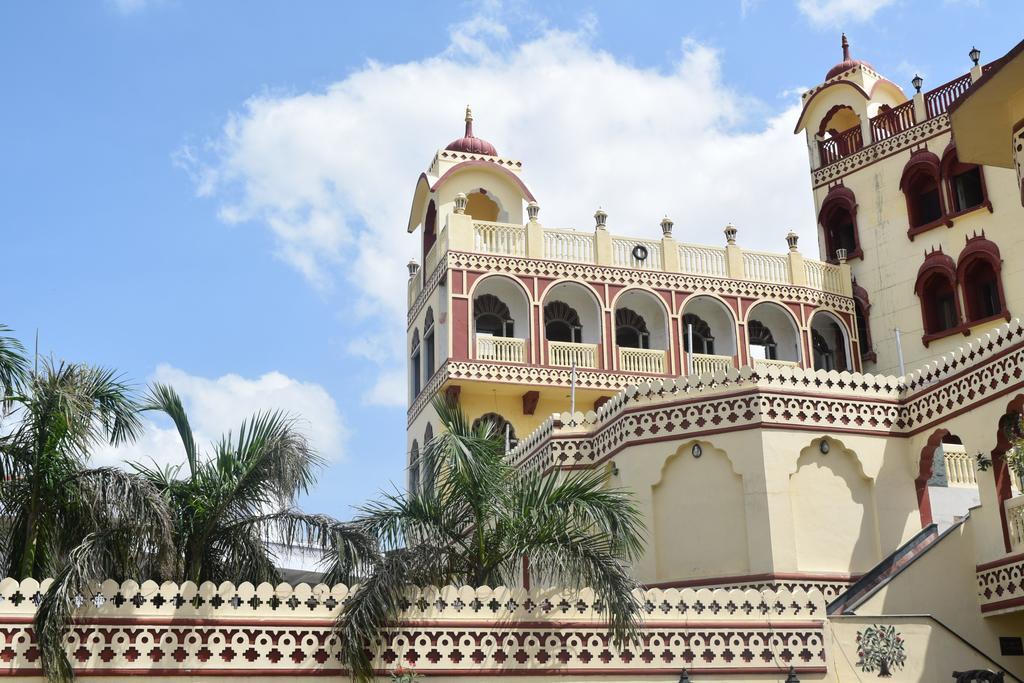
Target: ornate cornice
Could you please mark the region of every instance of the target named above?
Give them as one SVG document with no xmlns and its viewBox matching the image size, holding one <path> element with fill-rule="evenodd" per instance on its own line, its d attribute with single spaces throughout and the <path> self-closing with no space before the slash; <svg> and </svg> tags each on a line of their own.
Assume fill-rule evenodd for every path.
<svg viewBox="0 0 1024 683">
<path fill-rule="evenodd" d="M 804 286 L 666 272 L 651 270 L 639 270 L 599 265 L 508 256 L 450 251 L 447 256 L 449 268 L 483 272 L 497 272 L 513 275 L 577 280 L 585 282 L 623 286 L 638 285 L 687 292 L 703 292 L 758 299 L 768 298 L 783 302 L 802 303 L 830 308 L 843 312 L 851 313 L 855 310 L 852 298 Z"/>
</svg>

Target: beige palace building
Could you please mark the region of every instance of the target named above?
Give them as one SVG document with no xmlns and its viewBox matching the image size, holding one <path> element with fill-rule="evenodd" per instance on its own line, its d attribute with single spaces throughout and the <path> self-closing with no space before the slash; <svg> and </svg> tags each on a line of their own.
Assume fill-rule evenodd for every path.
<svg viewBox="0 0 1024 683">
<path fill-rule="evenodd" d="M 795 131 L 806 139 L 817 222 L 818 250 L 802 251 L 795 235 L 779 235 L 779 254 L 744 249 L 741 229 L 726 225 L 719 245 L 678 242 L 666 217 L 649 240 L 613 235 L 604 211 L 595 211 L 593 230 L 546 227 L 521 165 L 475 134 L 467 110 L 465 135 L 438 151 L 416 183 L 407 230 L 421 236 L 422 254 L 408 266 L 409 462 L 438 427 L 431 399 L 456 396 L 472 419 L 492 421 L 507 438 L 507 458 L 525 472 L 597 468 L 633 494 L 647 524 L 647 547 L 632 569 L 645 586 L 638 639 L 620 648 L 609 642 L 601 604 L 592 591 L 549 587 L 410 587 L 407 610 L 370 645 L 381 682 L 403 665 L 433 682 L 519 681 L 768 683 L 892 681 L 979 683 L 1024 680 L 1024 491 L 1010 467 L 1024 409 L 1024 172 L 1024 43 L 985 65 L 972 49 L 970 71 L 934 88 L 915 78 L 911 95 L 854 57 L 844 37 L 842 58 L 804 98 Z M 64 645 L 77 673 L 97 682 L 155 677 L 180 683 L 246 677 L 286 681 L 345 675 L 334 622 L 352 591 L 347 586 L 105 581 L 81 601 Z M 0 579 L 0 676 L 12 681 L 42 681 L 33 617 L 48 581 Z M 410 466 L 408 487 L 430 485 Z"/>
<path fill-rule="evenodd" d="M 912 95 L 852 55 L 844 35 L 842 60 L 826 71 L 823 83 L 804 93 L 795 131 L 806 140 L 818 235 L 817 249 L 802 251 L 795 234 L 779 235 L 779 254 L 746 250 L 738 227 L 725 226 L 721 244 L 701 245 L 677 241 L 668 217 L 649 239 L 614 235 L 599 208 L 592 231 L 543 226 L 540 203 L 525 180 L 523 165 L 475 134 L 469 109 L 464 136 L 438 151 L 416 186 L 407 230 L 421 234 L 422 254 L 409 264 L 409 443 L 410 463 L 437 425 L 430 401 L 439 394 L 458 398 L 471 419 L 493 421 L 509 440 L 509 457 L 522 469 L 605 468 L 612 485 L 632 490 L 646 518 L 649 548 L 634 570 L 649 588 L 820 589 L 833 615 L 927 615 L 991 660 L 990 668 L 1024 675 L 1024 653 L 1016 654 L 1024 629 L 1024 497 L 1004 458 L 1024 407 L 1024 329 L 1014 316 L 1024 316 L 1024 59 L 1019 48 L 985 65 L 973 49 L 971 70 L 929 90 L 916 78 Z M 409 486 L 424 485 L 410 467 Z"/>
</svg>

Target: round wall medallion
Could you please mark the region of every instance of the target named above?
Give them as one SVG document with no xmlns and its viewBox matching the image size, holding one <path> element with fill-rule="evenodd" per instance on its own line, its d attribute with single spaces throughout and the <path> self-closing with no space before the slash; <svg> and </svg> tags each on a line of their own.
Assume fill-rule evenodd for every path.
<svg viewBox="0 0 1024 683">
<path fill-rule="evenodd" d="M 632 250 L 632 254 L 634 258 L 640 261 L 644 261 L 648 256 L 648 252 L 647 248 L 643 245 L 638 244 L 634 246 Z"/>
<path fill-rule="evenodd" d="M 698 444 L 694 444 L 692 447 L 691 452 L 694 458 L 700 458 L 702 455 L 702 447 Z"/>
<path fill-rule="evenodd" d="M 828 454 L 830 450 L 830 446 L 828 442 L 823 439 L 819 444 L 819 449 L 822 454 Z"/>
</svg>

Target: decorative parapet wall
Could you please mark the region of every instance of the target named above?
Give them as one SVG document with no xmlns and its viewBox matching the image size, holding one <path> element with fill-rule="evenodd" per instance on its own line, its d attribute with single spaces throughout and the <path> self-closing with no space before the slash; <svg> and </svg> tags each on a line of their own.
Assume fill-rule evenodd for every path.
<svg viewBox="0 0 1024 683">
<path fill-rule="evenodd" d="M 644 615 L 639 641 L 620 650 L 609 644 L 599 606 L 589 588 L 573 593 L 555 591 L 450 587 L 410 591 L 404 617 L 384 634 L 375 667 L 383 674 L 401 665 L 429 675 L 677 675 L 682 670 L 730 675 L 781 674 L 793 665 L 798 673 L 826 673 L 829 656 L 824 634 L 825 602 L 817 590 L 648 590 L 641 594 Z M 65 644 L 79 674 L 187 676 L 203 675 L 302 676 L 344 673 L 332 624 L 351 592 L 346 586 L 196 584 L 107 582 L 85 600 Z M 40 594 L 49 582 L 0 580 L 0 630 L 4 635 L 0 676 L 30 676 L 39 674 L 39 652 L 31 623 Z"/>
<path fill-rule="evenodd" d="M 1019 554 L 977 566 L 976 573 L 979 605 L 982 613 L 989 615 L 1019 611 L 1024 608 L 1024 556 Z"/>
<path fill-rule="evenodd" d="M 602 462 L 626 444 L 675 435 L 695 438 L 702 434 L 767 425 L 808 425 L 832 432 L 852 431 L 909 435 L 1020 385 L 1024 376 L 1024 325 L 1016 319 L 903 377 L 767 366 L 652 381 L 629 386 L 608 401 L 597 412 L 553 415 L 531 434 L 522 439 L 509 456 L 516 465 L 529 468 L 586 467 Z"/>
</svg>

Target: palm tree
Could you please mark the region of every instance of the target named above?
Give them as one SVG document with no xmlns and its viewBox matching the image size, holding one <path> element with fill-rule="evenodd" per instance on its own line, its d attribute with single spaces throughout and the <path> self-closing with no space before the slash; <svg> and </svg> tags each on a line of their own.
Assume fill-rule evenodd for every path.
<svg viewBox="0 0 1024 683">
<path fill-rule="evenodd" d="M 639 605 L 628 563 L 642 552 L 642 523 L 628 492 L 606 488 L 606 477 L 599 471 L 566 474 L 520 472 L 506 462 L 502 438 L 486 420 L 474 430 L 457 404 L 438 399 L 433 402 L 443 428 L 424 448 L 417 467 L 424 466 L 433 485 L 418 491 L 383 495 L 382 499 L 363 508 L 356 523 L 379 540 L 385 552 L 347 603 L 338 621 L 343 656 L 353 676 L 367 680 L 374 674 L 366 646 L 372 647 L 384 625 L 398 617 L 406 589 L 412 585 L 468 584 L 472 587 L 510 585 L 531 578 L 567 588 L 592 587 L 605 607 L 611 636 L 618 646 L 635 638 Z"/>
<path fill-rule="evenodd" d="M 55 579 L 42 597 L 35 619 L 44 670 L 54 680 L 67 680 L 72 674 L 62 646 L 62 637 L 80 595 L 87 595 L 91 586 L 106 578 L 122 579 L 161 573 L 166 570 L 171 537 L 171 519 L 157 490 L 141 479 L 116 468 L 87 466 L 92 449 L 101 444 L 118 445 L 134 439 L 142 427 L 130 387 L 112 371 L 83 364 L 43 360 L 41 369 L 29 371 L 20 346 L 8 338 L 0 341 L 0 373 L 5 409 L 0 418 L 0 568 L 13 578 Z"/>
<path fill-rule="evenodd" d="M 269 543 L 275 543 L 287 549 L 314 546 L 331 568 L 327 581 L 349 582 L 362 559 L 375 557 L 376 544 L 358 529 L 327 516 L 304 513 L 294 507 L 297 496 L 307 491 L 323 462 L 300 431 L 295 420 L 281 412 L 258 413 L 241 424 L 236 437 L 229 433 L 216 442 L 207 457 L 198 450 L 186 411 L 177 393 L 170 386 L 155 384 L 151 389 L 144 409 L 162 411 L 172 420 L 181 438 L 185 457 L 183 465 L 162 467 L 133 463 L 132 467 L 162 493 L 173 513 L 176 556 L 175 578 L 180 581 L 279 582 L 280 578 Z"/>
</svg>

